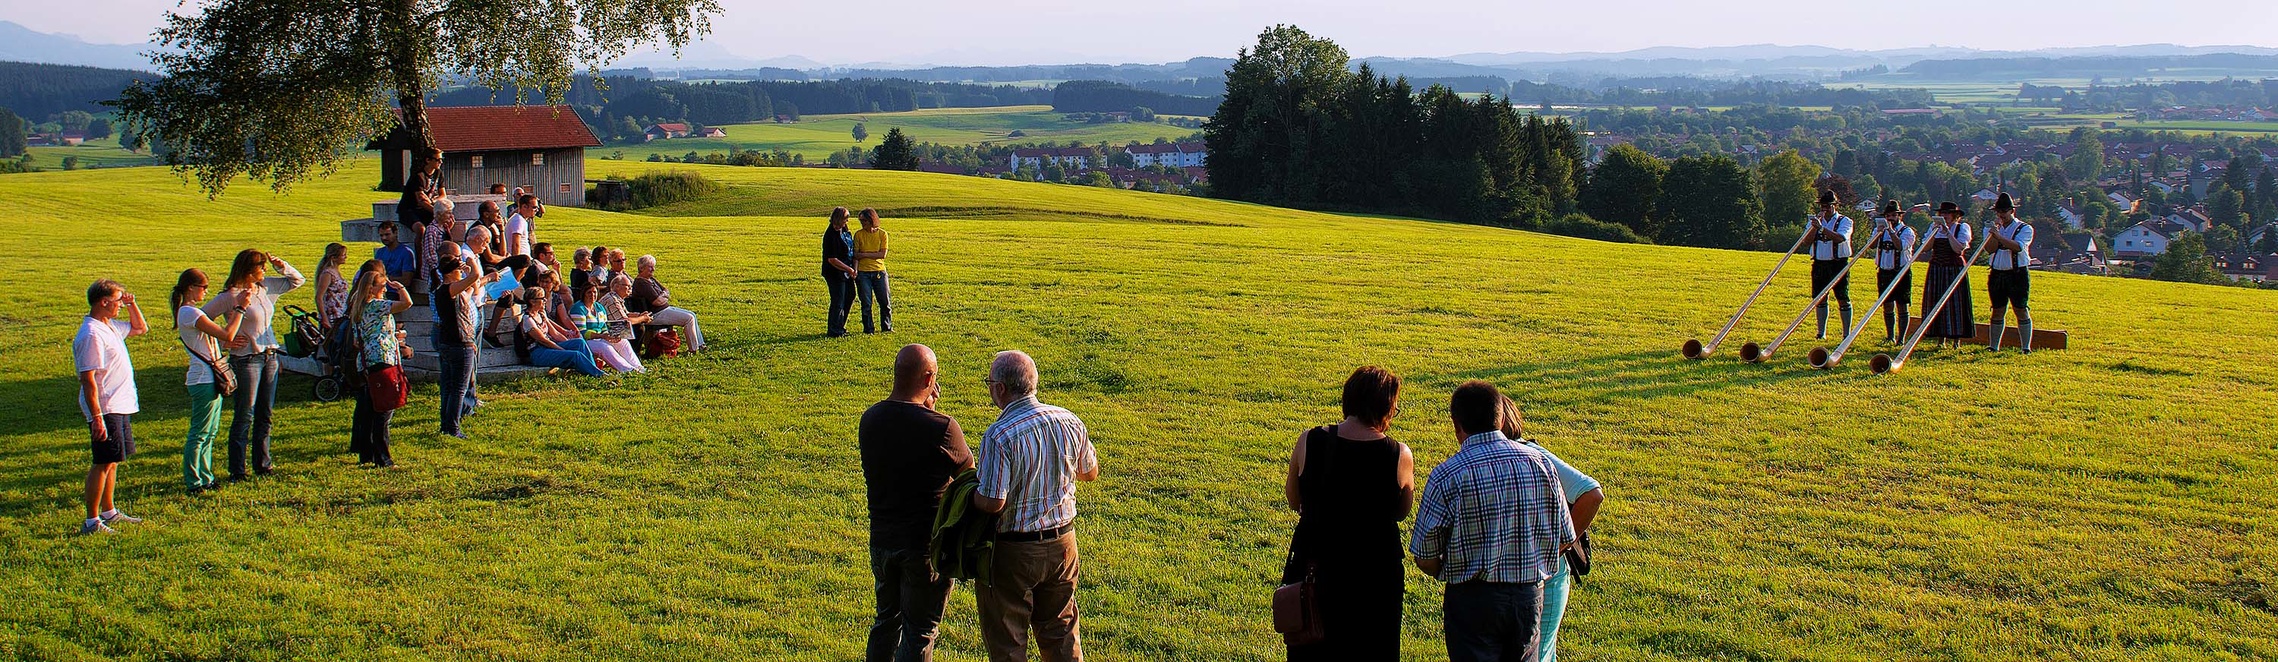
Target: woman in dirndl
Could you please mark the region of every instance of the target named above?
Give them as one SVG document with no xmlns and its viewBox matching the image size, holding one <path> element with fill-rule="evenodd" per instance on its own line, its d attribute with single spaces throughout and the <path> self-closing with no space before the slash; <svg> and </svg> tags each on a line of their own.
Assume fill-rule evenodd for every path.
<svg viewBox="0 0 2278 662">
<path fill-rule="evenodd" d="M 1967 277 L 1969 248 L 1972 238 L 1970 227 L 1963 219 L 1963 210 L 1953 202 L 1943 202 L 1937 210 L 1938 220 L 1930 229 L 1927 239 L 1931 244 L 1921 309 L 1924 313 L 1927 326 L 1923 333 L 1925 337 L 1938 339 L 1939 347 L 1958 347 L 1960 342 L 1975 336 L 1974 312 Z M 1938 307 L 1938 299 L 1951 289 L 1952 293 L 1942 308 Z"/>
</svg>

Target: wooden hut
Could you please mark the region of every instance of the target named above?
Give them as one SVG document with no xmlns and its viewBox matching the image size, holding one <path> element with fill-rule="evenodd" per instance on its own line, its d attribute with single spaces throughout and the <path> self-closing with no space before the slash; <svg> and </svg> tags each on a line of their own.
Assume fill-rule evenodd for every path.
<svg viewBox="0 0 2278 662">
<path fill-rule="evenodd" d="M 444 187 L 458 193 L 485 193 L 493 183 L 534 193 L 547 205 L 580 206 L 585 205 L 585 149 L 602 145 L 575 112 L 567 105 L 545 106 L 498 106 L 434 107 L 426 109 L 432 137 L 445 156 L 438 177 Z M 414 139 L 400 126 L 386 137 L 369 143 L 365 149 L 381 151 L 383 166 L 379 190 L 399 193 L 410 172 Z"/>
</svg>

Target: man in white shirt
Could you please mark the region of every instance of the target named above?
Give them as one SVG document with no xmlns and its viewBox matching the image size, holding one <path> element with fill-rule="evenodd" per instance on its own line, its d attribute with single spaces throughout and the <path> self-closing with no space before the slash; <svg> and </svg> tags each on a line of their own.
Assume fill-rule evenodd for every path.
<svg viewBox="0 0 2278 662">
<path fill-rule="evenodd" d="M 1836 211 L 1838 202 L 1833 190 L 1822 190 L 1818 200 L 1819 214 L 1808 220 L 1811 224 L 1812 290 L 1813 296 L 1833 283 L 1832 297 L 1840 304 L 1843 335 L 1847 335 L 1852 321 L 1852 310 L 1848 292 L 1847 272 L 1852 251 L 1851 239 L 1854 221 Z M 1827 302 L 1823 299 L 1817 305 L 1817 337 L 1825 338 L 1828 313 Z"/>
<path fill-rule="evenodd" d="M 123 339 L 147 333 L 148 327 L 133 295 L 116 282 L 106 279 L 93 282 L 87 291 L 90 309 L 73 341 L 73 358 L 80 386 L 79 401 L 89 426 L 93 460 L 85 482 L 86 518 L 79 533 L 112 533 L 109 523 L 140 523 L 140 519 L 119 512 L 114 502 L 117 464 L 135 452 L 129 417 L 139 409 L 132 363 Z M 130 315 L 126 321 L 118 319 L 122 309 Z"/>
<path fill-rule="evenodd" d="M 1883 221 L 1871 243 L 1876 253 L 1878 273 L 1878 292 L 1884 293 L 1882 309 L 1886 327 L 1886 343 L 1895 343 L 1907 333 L 1905 327 L 1909 318 L 1908 294 L 1912 289 L 1912 268 L 1918 243 L 1917 231 L 1904 223 L 1906 212 L 1897 199 L 1886 200 L 1881 210 Z"/>
<path fill-rule="evenodd" d="M 536 195 L 522 194 L 519 198 L 512 214 L 505 223 L 505 246 L 510 255 L 529 255 L 531 249 L 533 233 L 532 220 L 537 216 Z"/>
<path fill-rule="evenodd" d="M 2034 234 L 2033 226 L 2016 218 L 2014 202 L 2007 193 L 2001 193 L 1993 205 L 1998 222 L 1988 228 L 1987 239 L 1990 245 L 1986 250 L 1991 254 L 1991 269 L 1988 280 L 1991 313 L 1989 349 L 1994 352 L 2000 350 L 2006 329 L 2004 315 L 2006 309 L 2014 307 L 2021 334 L 2019 348 L 2026 353 L 2032 352 L 2033 323 L 2028 309 L 2030 249 Z"/>
</svg>

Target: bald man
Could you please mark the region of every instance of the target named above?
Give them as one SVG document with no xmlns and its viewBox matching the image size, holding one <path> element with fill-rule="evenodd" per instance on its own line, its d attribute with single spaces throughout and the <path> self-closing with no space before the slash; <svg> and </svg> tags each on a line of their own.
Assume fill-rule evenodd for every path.
<svg viewBox="0 0 2278 662">
<path fill-rule="evenodd" d="M 877 608 L 868 639 L 866 658 L 869 662 L 930 660 L 952 585 L 950 579 L 935 572 L 929 554 L 931 524 L 951 478 L 974 463 L 957 421 L 933 409 L 939 396 L 936 356 L 924 344 L 903 346 L 894 362 L 894 383 L 890 397 L 871 406 L 861 417 L 858 436 L 870 518 L 870 554 Z"/>
</svg>

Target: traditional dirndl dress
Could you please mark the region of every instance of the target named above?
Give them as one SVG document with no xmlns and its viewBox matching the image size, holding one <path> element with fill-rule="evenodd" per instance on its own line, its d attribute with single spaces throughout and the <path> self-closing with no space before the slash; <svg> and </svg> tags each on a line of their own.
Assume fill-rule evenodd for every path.
<svg viewBox="0 0 2278 662">
<path fill-rule="evenodd" d="M 1955 250 L 1940 232 L 1933 231 L 1928 241 L 1933 242 L 1920 309 L 1924 314 L 1927 326 L 1923 333 L 1923 337 L 1968 339 L 1975 336 L 1974 310 L 1969 286 L 1967 282 L 1968 268 L 1963 254 Z M 1933 309 L 1939 299 L 1957 280 L 1961 281 L 1942 309 Z"/>
</svg>

